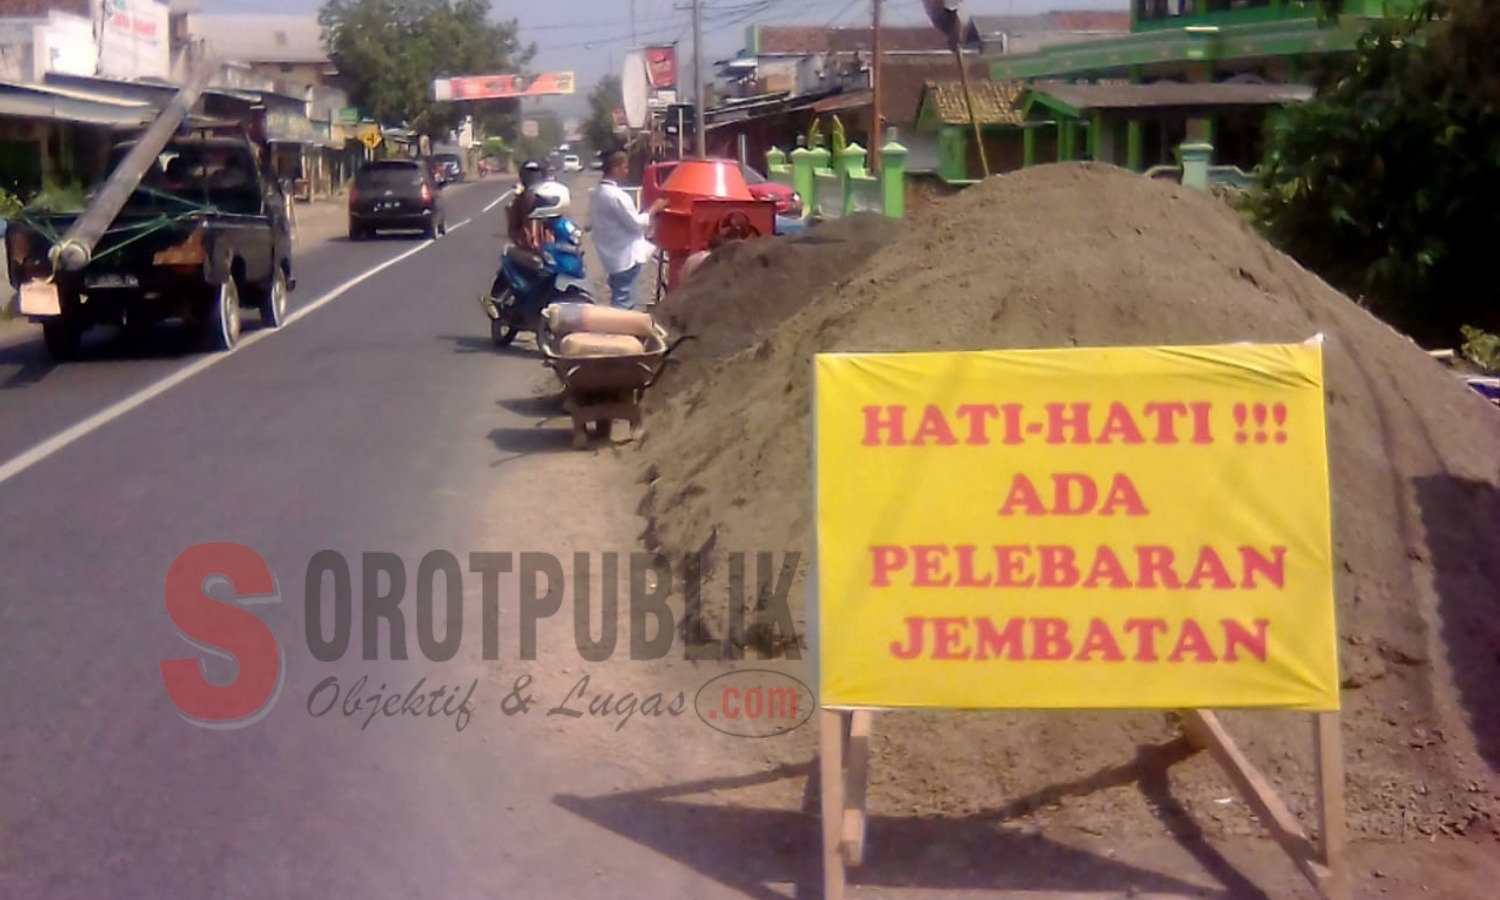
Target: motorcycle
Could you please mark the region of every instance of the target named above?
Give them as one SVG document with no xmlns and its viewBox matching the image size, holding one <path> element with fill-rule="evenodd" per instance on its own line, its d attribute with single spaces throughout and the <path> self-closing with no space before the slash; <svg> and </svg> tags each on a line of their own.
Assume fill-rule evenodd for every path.
<svg viewBox="0 0 1500 900">
<path fill-rule="evenodd" d="M 584 252 L 581 242 L 582 230 L 565 218 L 560 218 L 549 228 L 554 240 L 544 243 L 539 253 L 534 254 L 514 245 L 507 246 L 488 296 L 481 297 L 481 305 L 491 322 L 491 334 L 495 347 L 508 347 L 522 331 L 528 331 L 540 336 L 544 327 L 542 311 L 555 302 L 593 303 L 593 298 L 585 281 Z"/>
</svg>

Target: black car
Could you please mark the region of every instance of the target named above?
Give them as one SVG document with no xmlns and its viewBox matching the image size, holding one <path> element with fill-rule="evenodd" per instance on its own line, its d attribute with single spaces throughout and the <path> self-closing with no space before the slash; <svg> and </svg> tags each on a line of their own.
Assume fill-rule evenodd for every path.
<svg viewBox="0 0 1500 900">
<path fill-rule="evenodd" d="M 349 197 L 349 236 L 351 240 L 362 240 L 381 230 L 418 231 L 430 239 L 446 232 L 446 221 L 439 194 L 440 186 L 423 163 L 413 160 L 389 160 L 367 163 L 357 175 Z"/>
<path fill-rule="evenodd" d="M 464 177 L 461 158 L 457 154 L 447 153 L 442 153 L 434 156 L 435 169 L 440 173 L 440 178 L 445 182 L 462 182 Z"/>
<path fill-rule="evenodd" d="M 234 126 L 186 130 L 166 143 L 80 269 L 55 271 L 50 260 L 55 243 L 76 224 L 81 212 L 34 213 L 8 227 L 4 247 L 11 285 L 20 292 L 20 312 L 42 327 L 46 348 L 57 361 L 76 356 L 84 333 L 95 326 L 136 327 L 171 319 L 185 320 L 215 350 L 232 350 L 240 340 L 242 308 L 258 309 L 262 325 L 275 329 L 287 322 L 288 292 L 296 286 L 292 273 L 292 242 L 286 197 L 250 136 Z M 136 135 L 113 148 L 110 170 L 114 171 L 135 147 Z"/>
</svg>

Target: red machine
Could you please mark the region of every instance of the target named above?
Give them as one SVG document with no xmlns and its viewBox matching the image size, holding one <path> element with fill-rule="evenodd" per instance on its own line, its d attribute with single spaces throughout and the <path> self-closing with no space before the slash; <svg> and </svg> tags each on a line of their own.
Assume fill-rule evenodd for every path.
<svg viewBox="0 0 1500 900">
<path fill-rule="evenodd" d="M 709 159 L 688 159 L 648 166 L 643 177 L 642 205 L 648 207 L 659 197 L 666 197 L 668 204 L 655 221 L 655 241 L 667 254 L 667 292 L 676 289 L 682 277 L 682 271 L 689 257 L 698 252 L 713 249 L 726 240 L 741 240 L 774 235 L 776 204 L 774 200 L 756 200 L 752 195 L 737 164 L 731 160 Z M 672 170 L 663 183 L 660 176 L 664 169 Z"/>
</svg>

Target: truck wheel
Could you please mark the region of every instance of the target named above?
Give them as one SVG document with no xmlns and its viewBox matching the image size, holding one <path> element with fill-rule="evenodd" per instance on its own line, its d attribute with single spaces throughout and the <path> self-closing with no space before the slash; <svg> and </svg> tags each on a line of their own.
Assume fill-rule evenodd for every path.
<svg viewBox="0 0 1500 900">
<path fill-rule="evenodd" d="M 53 318 L 43 323 L 43 334 L 45 346 L 53 360 L 60 362 L 76 359 L 81 345 L 82 330 L 67 320 L 60 318 Z"/>
<path fill-rule="evenodd" d="M 286 322 L 288 302 L 288 287 L 284 271 L 278 266 L 268 287 L 263 289 L 259 305 L 261 320 L 265 327 L 274 329 L 282 327 Z"/>
<path fill-rule="evenodd" d="M 212 295 L 204 319 L 210 348 L 217 351 L 231 351 L 239 342 L 241 323 L 240 304 L 238 290 L 235 281 L 231 278 L 225 280 Z"/>
</svg>

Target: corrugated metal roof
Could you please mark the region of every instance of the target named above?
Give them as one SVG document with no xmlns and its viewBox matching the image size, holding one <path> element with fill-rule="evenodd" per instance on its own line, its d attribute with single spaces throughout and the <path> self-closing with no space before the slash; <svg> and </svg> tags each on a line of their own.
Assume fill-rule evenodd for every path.
<svg viewBox="0 0 1500 900">
<path fill-rule="evenodd" d="M 24 118 L 43 119 L 102 126 L 125 127 L 138 126 L 155 115 L 155 108 L 147 102 L 126 100 L 80 91 L 0 80 L 0 114 Z"/>
<path fill-rule="evenodd" d="M 90 92 L 37 84 L 0 80 L 0 90 L 9 91 L 20 91 L 86 101 L 124 108 L 150 109 L 152 105 L 144 101 L 127 100 Z"/>
</svg>

